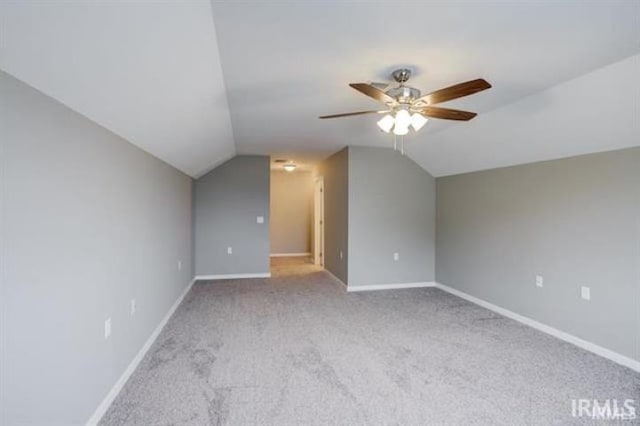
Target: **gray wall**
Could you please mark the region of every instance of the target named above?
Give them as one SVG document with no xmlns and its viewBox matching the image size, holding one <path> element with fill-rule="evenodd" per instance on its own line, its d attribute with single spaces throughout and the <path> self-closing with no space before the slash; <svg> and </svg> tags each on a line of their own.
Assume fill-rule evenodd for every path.
<svg viewBox="0 0 640 426">
<path fill-rule="evenodd" d="M 349 147 L 349 256 L 348 281 L 349 287 L 363 285 L 427 282 L 435 281 L 435 222 L 436 206 L 435 179 L 410 159 L 391 149 L 366 147 Z M 393 254 L 398 252 L 399 260 L 395 262 Z"/>
<path fill-rule="evenodd" d="M 267 156 L 246 156 L 234 157 L 197 180 L 195 184 L 194 218 L 195 272 L 196 276 L 209 275 L 261 273 L 269 273 L 269 216 L 270 162 Z M 264 216 L 264 223 L 257 224 L 257 216 Z M 227 247 L 232 247 L 232 255 L 227 254 Z"/>
<path fill-rule="evenodd" d="M 441 178 L 437 179 L 437 241 L 436 274 L 437 281 L 640 361 L 640 148 L 622 150 Z M 591 288 L 591 301 L 581 300 L 579 288 L 584 285 Z M 535 275 L 544 276 L 544 288 L 535 287 Z"/>
<path fill-rule="evenodd" d="M 1 223 L 1 247 L 2 263 L 0 295 L 1 326 L 0 409 L 2 424 L 84 424 L 191 280 L 191 179 L 78 114 L 0 71 Z M 109 340 L 104 340 L 104 320 L 112 317 L 113 334 Z M 131 298 L 137 299 L 137 314 L 129 316 Z M 179 259 L 185 267 L 178 270 Z"/>
<path fill-rule="evenodd" d="M 311 253 L 311 239 L 314 187 L 314 181 L 311 171 L 300 171 L 288 172 L 274 169 L 271 173 L 270 227 L 270 237 L 271 253 Z"/>
<path fill-rule="evenodd" d="M 323 161 L 318 168 L 318 176 L 322 176 L 324 181 L 324 196 L 325 218 L 324 224 L 325 250 L 325 268 L 332 273 L 346 284 L 348 279 L 348 204 L 349 200 L 348 193 L 348 149 L 344 148 Z M 342 251 L 343 256 L 339 257 Z"/>
</svg>

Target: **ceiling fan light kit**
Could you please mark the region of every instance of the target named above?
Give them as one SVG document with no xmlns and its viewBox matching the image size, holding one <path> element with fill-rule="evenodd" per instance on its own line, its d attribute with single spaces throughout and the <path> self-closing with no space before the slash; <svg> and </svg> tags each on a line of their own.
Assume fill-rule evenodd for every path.
<svg viewBox="0 0 640 426">
<path fill-rule="evenodd" d="M 375 110 L 320 116 L 320 119 L 336 118 L 369 114 L 386 114 L 377 123 L 378 127 L 386 133 L 392 132 L 396 136 L 403 136 L 409 133 L 410 127 L 417 133 L 428 121 L 428 117 L 447 120 L 468 121 L 474 118 L 478 114 L 471 112 L 432 106 L 434 105 L 473 94 L 491 88 L 491 84 L 483 79 L 472 80 L 435 91 L 423 96 L 419 90 L 405 85 L 411 75 L 411 70 L 404 68 L 393 71 L 392 76 L 398 85 L 384 91 L 380 89 L 381 84 L 373 83 L 351 83 L 350 87 L 384 104 L 387 109 L 383 110 Z"/>
<path fill-rule="evenodd" d="M 421 114 L 417 113 L 414 113 L 411 118 L 412 122 L 411 121 L 411 125 L 415 131 L 419 131 L 429 120 Z"/>
<path fill-rule="evenodd" d="M 391 115 L 387 114 L 381 119 L 377 122 L 377 124 L 381 130 L 387 133 L 389 133 L 393 127 L 395 123 L 395 118 Z"/>
</svg>

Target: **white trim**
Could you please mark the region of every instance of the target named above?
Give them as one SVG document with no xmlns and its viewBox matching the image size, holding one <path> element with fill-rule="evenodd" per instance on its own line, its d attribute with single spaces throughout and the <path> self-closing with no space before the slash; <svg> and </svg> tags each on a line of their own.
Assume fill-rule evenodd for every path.
<svg viewBox="0 0 640 426">
<path fill-rule="evenodd" d="M 314 196 L 313 219 L 313 224 L 314 230 L 313 237 L 314 241 L 313 254 L 313 264 L 324 267 L 325 265 L 325 237 L 324 233 L 325 213 L 324 203 L 325 205 L 324 192 L 324 180 L 323 176 L 318 176 L 314 183 L 314 188 L 313 192 Z"/>
<path fill-rule="evenodd" d="M 311 253 L 309 252 L 305 252 L 307 253 L 276 253 L 270 254 L 270 257 L 298 257 L 311 256 Z"/>
<path fill-rule="evenodd" d="M 348 287 L 345 283 L 330 271 L 329 270 L 325 268 L 324 271 L 330 275 L 330 277 L 334 279 L 337 283 L 341 285 L 344 290 L 347 291 Z"/>
<path fill-rule="evenodd" d="M 563 340 L 588 351 L 636 371 L 640 372 L 640 361 L 635 360 L 626 356 L 600 346 L 534 320 L 480 299 L 463 292 L 440 283 L 435 283 L 437 287 L 449 293 L 488 309 L 557 338 Z"/>
<path fill-rule="evenodd" d="M 90 426 L 97 425 L 110 406 L 124 386 L 129 378 L 141 362 L 145 355 L 161 332 L 164 327 L 193 285 L 196 280 L 194 277 L 186 287 L 177 299 L 141 348 L 114 385 L 102 401 L 98 406 L 95 411 L 85 425 Z"/>
<path fill-rule="evenodd" d="M 211 275 L 199 275 L 194 278 L 195 281 L 202 280 L 213 280 L 234 279 L 257 278 L 270 278 L 272 273 L 248 273 L 246 274 L 233 274 Z"/>
<path fill-rule="evenodd" d="M 381 290 L 402 289 L 413 288 L 417 288 L 432 287 L 436 286 L 436 282 L 414 282 L 412 283 L 395 283 L 374 285 L 354 286 L 348 286 L 347 289 L 348 292 L 372 291 Z"/>
</svg>

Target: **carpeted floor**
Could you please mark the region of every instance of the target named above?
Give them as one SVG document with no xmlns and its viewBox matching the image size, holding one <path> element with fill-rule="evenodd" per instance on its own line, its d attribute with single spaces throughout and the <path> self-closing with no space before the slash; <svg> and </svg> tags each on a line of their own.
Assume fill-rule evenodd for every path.
<svg viewBox="0 0 640 426">
<path fill-rule="evenodd" d="M 434 288 L 348 293 L 324 272 L 300 259 L 275 259 L 272 270 L 273 278 L 196 283 L 102 420 L 102 425 L 309 425 L 320 424 L 343 425 L 432 425 L 518 425 L 585 424 L 585 420 L 571 417 L 571 400 L 575 398 L 623 400 L 629 398 L 640 399 L 640 374 Z"/>
</svg>

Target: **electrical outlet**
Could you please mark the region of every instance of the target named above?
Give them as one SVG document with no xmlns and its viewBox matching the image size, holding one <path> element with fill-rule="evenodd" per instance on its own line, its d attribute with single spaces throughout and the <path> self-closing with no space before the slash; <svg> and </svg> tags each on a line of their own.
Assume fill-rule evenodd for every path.
<svg viewBox="0 0 640 426">
<path fill-rule="evenodd" d="M 585 286 L 582 286 L 581 289 L 581 295 L 582 299 L 586 300 L 590 300 L 590 288 Z"/>
<path fill-rule="evenodd" d="M 130 300 L 130 315 L 133 316 L 135 315 L 136 311 L 136 300 L 135 298 Z"/>
<path fill-rule="evenodd" d="M 111 318 L 107 318 L 105 321 L 104 326 L 104 336 L 105 340 L 109 339 L 109 338 L 111 335 L 112 330 L 111 327 Z"/>
<path fill-rule="evenodd" d="M 543 287 L 544 280 L 542 275 L 536 275 L 535 283 L 537 287 Z"/>
<path fill-rule="evenodd" d="M 178 270 L 182 270 L 182 262 L 180 259 L 177 263 Z"/>
<path fill-rule="evenodd" d="M 394 261 L 398 261 L 399 259 L 399 254 L 400 253 L 397 252 L 393 253 L 393 259 Z"/>
<path fill-rule="evenodd" d="M 233 252 L 233 250 L 231 246 L 230 246 L 228 247 L 227 248 L 227 254 L 231 255 Z"/>
<path fill-rule="evenodd" d="M 257 216 L 257 220 L 256 218 L 258 224 L 263 224 L 264 222 L 264 217 L 262 216 Z"/>
</svg>

